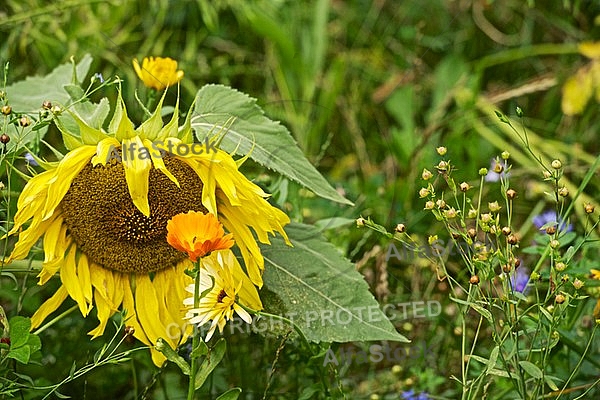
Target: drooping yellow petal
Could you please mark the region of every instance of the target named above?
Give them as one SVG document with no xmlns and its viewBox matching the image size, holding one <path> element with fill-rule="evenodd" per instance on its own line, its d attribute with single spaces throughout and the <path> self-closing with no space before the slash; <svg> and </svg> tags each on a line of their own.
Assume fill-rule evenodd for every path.
<svg viewBox="0 0 600 400">
<path fill-rule="evenodd" d="M 41 222 L 39 219 L 34 220 L 28 228 L 20 233 L 18 237 L 18 241 L 15 245 L 11 254 L 6 262 L 9 263 L 13 260 L 20 259 L 24 259 L 28 255 L 31 248 L 53 223 L 55 218 L 51 218 Z"/>
<path fill-rule="evenodd" d="M 88 257 L 83 253 L 79 255 L 79 259 L 77 265 L 77 276 L 79 281 L 79 285 L 81 289 L 84 296 L 85 300 L 88 304 L 92 304 L 92 286 L 91 282 L 90 269 L 88 259 Z"/>
<path fill-rule="evenodd" d="M 43 321 L 62 304 L 67 297 L 68 293 L 65 287 L 61 285 L 52 297 L 47 300 L 39 307 L 31 318 L 31 328 L 34 329 L 40 326 Z"/>
<path fill-rule="evenodd" d="M 145 155 L 147 153 L 140 149 L 144 148 L 142 140 L 136 135 L 132 140 L 127 139 L 123 141 L 123 166 L 125 171 L 125 175 L 130 195 L 134 204 L 146 217 L 150 217 L 150 209 L 148 199 L 149 175 L 152 164 L 149 154 L 147 159 Z"/>
<path fill-rule="evenodd" d="M 76 255 L 76 247 L 72 245 L 67 255 L 63 266 L 60 270 L 60 278 L 70 297 L 74 299 L 78 305 L 79 308 L 82 315 L 86 316 L 90 310 L 83 292 L 76 270 L 77 270 Z"/>
<path fill-rule="evenodd" d="M 134 336 L 143 343 L 147 345 L 151 344 L 143 328 L 138 319 L 135 304 L 134 298 L 131 286 L 131 281 L 130 283 L 128 279 L 123 286 L 123 309 L 126 313 L 125 320 L 125 324 L 134 328 Z"/>
<path fill-rule="evenodd" d="M 587 57 L 591 59 L 600 59 L 600 41 L 595 42 L 587 41 L 579 44 L 578 49 L 580 53 Z"/>
<path fill-rule="evenodd" d="M 14 225 L 7 235 L 11 235 L 15 233 L 30 219 L 41 220 L 41 216 L 42 210 L 45 204 L 47 192 L 47 184 L 53 176 L 54 171 L 46 171 L 30 179 L 23 189 L 17 203 L 18 210 L 14 217 Z"/>
<path fill-rule="evenodd" d="M 156 343 L 158 338 L 165 336 L 165 332 L 157 316 L 159 308 L 156 291 L 150 279 L 147 275 L 136 275 L 135 280 L 135 303 L 138 320 L 148 338 L 152 343 Z"/>
<path fill-rule="evenodd" d="M 69 189 L 73 180 L 90 161 L 96 150 L 95 146 L 82 146 L 69 152 L 60 162 L 48 183 L 48 193 L 46 199 L 46 203 L 42 212 L 44 220 L 50 217 Z"/>
<path fill-rule="evenodd" d="M 121 143 L 114 138 L 110 137 L 99 142 L 96 147 L 96 155 L 92 157 L 91 162 L 93 166 L 104 165 L 108 162 L 113 158 L 117 160 L 121 158 L 118 154 L 118 151 L 121 147 Z"/>
<path fill-rule="evenodd" d="M 87 333 L 93 337 L 91 338 L 96 338 L 100 336 L 104 333 L 107 323 L 109 319 L 113 313 L 113 311 L 110 305 L 102 295 L 96 290 L 95 291 L 94 301 L 96 306 L 97 317 L 99 321 L 99 325 Z"/>
<path fill-rule="evenodd" d="M 157 143 L 153 143 L 146 139 L 144 139 L 143 142 L 145 147 L 151 149 L 150 154 L 153 166 L 164 174 L 173 182 L 179 187 L 181 186 L 178 181 L 174 175 L 167 169 L 164 163 L 163 156 L 161 152 L 161 147 Z"/>
<path fill-rule="evenodd" d="M 569 115 L 574 115 L 582 113 L 593 93 L 592 83 L 593 85 L 592 75 L 589 70 L 583 68 L 578 70 L 574 76 L 569 77 L 562 87 L 562 96 L 561 107 L 564 114 Z"/>
<path fill-rule="evenodd" d="M 43 241 L 45 257 L 41 270 L 38 276 L 39 279 L 38 284 L 43 285 L 53 276 L 57 273 L 64 261 L 67 250 L 72 241 L 71 237 L 67 235 L 67 228 L 63 223 L 64 221 L 62 217 L 57 216 L 45 233 Z"/>
</svg>

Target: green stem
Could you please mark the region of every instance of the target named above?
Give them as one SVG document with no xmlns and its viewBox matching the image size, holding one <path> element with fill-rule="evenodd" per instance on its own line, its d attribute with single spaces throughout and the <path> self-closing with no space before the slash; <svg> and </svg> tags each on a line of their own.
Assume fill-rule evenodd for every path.
<svg viewBox="0 0 600 400">
<path fill-rule="evenodd" d="M 45 330 L 72 312 L 78 308 L 78 305 L 73 306 L 56 317 L 38 329 L 34 332 L 33 333 L 33 334 L 38 335 Z"/>
<path fill-rule="evenodd" d="M 198 357 L 194 355 L 194 353 L 199 344 L 200 337 L 198 331 L 198 329 L 194 329 L 192 336 L 191 366 L 188 390 L 187 400 L 193 400 L 195 392 L 195 378 L 198 368 Z M 200 290 L 200 260 L 196 264 L 196 274 L 194 282 L 194 309 L 197 309 L 199 306 Z"/>
</svg>

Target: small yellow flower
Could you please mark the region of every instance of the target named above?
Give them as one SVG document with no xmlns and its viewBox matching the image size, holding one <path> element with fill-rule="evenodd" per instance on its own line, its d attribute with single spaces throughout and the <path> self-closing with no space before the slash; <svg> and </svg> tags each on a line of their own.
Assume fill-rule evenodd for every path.
<svg viewBox="0 0 600 400">
<path fill-rule="evenodd" d="M 223 228 L 217 217 L 209 213 L 205 214 L 201 212 L 189 211 L 188 213 L 175 215 L 167 224 L 167 242 L 176 249 L 188 254 L 189 258 L 192 262 L 196 262 L 199 257 L 203 257 L 209 254 L 213 251 L 227 249 L 233 246 L 234 243 L 232 234 L 225 235 Z"/>
<path fill-rule="evenodd" d="M 592 279 L 600 280 L 600 270 L 595 269 L 591 269 L 590 271 L 592 275 Z"/>
<path fill-rule="evenodd" d="M 133 66 L 135 71 L 138 76 L 146 86 L 157 91 L 161 91 L 170 86 L 180 82 L 184 75 L 183 70 L 177 70 L 178 62 L 168 57 L 145 57 L 142 62 L 141 67 L 137 59 L 133 59 Z"/>
</svg>

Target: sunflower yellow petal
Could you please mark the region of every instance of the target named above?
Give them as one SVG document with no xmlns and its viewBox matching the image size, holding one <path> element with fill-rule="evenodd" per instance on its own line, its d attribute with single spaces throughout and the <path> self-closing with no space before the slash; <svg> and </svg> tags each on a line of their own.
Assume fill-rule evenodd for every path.
<svg viewBox="0 0 600 400">
<path fill-rule="evenodd" d="M 67 255 L 64 264 L 60 270 L 60 277 L 63 285 L 69 294 L 69 296 L 75 300 L 83 316 L 87 316 L 90 309 L 86 300 L 76 271 L 77 267 L 76 258 L 76 247 L 72 245 Z"/>
<path fill-rule="evenodd" d="M 131 288 L 131 284 L 128 280 L 123 286 L 123 310 L 126 311 L 125 324 L 134 328 L 134 336 L 143 343 L 147 345 L 151 344 L 143 328 L 138 319 L 135 307 L 135 303 L 133 293 Z"/>
<path fill-rule="evenodd" d="M 178 189 L 181 186 L 175 176 L 167 169 L 164 163 L 163 156 L 159 150 L 160 149 L 156 144 L 149 141 L 150 140 L 144 139 L 144 145 L 148 148 L 154 149 L 150 153 L 152 162 L 154 167 L 159 170 L 164 174 L 173 182 L 177 185 Z"/>
<path fill-rule="evenodd" d="M 203 168 L 196 160 L 184 157 L 178 157 L 177 158 L 185 162 L 189 166 L 190 166 L 203 182 L 202 199 L 202 203 L 205 208 L 211 213 L 217 215 L 217 205 L 215 192 L 217 187 L 215 177 L 210 175 L 209 171 Z"/>
<path fill-rule="evenodd" d="M 165 336 L 164 328 L 160 322 L 158 313 L 159 307 L 156 291 L 150 279 L 147 275 L 135 275 L 135 303 L 138 320 L 148 338 L 152 343 L 156 343 L 157 339 Z"/>
<path fill-rule="evenodd" d="M 123 164 L 125 171 L 126 180 L 131 198 L 134 204 L 146 217 L 150 217 L 150 211 L 148 199 L 149 175 L 152 164 L 149 158 L 144 158 L 140 150 L 143 146 L 143 141 L 137 136 L 130 140 L 127 139 L 123 141 L 124 152 L 128 152 L 128 149 L 135 149 L 127 157 L 123 156 Z"/>
<path fill-rule="evenodd" d="M 121 147 L 121 143 L 114 138 L 110 137 L 97 143 L 96 148 L 96 154 L 91 160 L 92 165 L 95 166 L 99 164 L 104 166 L 112 157 L 116 158 L 117 153 L 115 152 Z"/>
<path fill-rule="evenodd" d="M 39 327 L 44 320 L 61 305 L 68 296 L 68 292 L 64 286 L 60 286 L 53 296 L 44 302 L 37 310 L 31 318 L 31 328 L 33 329 Z"/>
<path fill-rule="evenodd" d="M 38 276 L 40 278 L 38 284 L 42 285 L 59 270 L 64 260 L 68 247 L 71 243 L 71 239 L 67 234 L 67 228 L 62 217 L 58 216 L 51 223 L 46 232 L 43 239 L 44 255 L 44 261 L 42 265 L 42 270 Z"/>
<path fill-rule="evenodd" d="M 92 294 L 92 290 L 90 270 L 88 259 L 86 255 L 83 253 L 81 253 L 77 265 L 77 275 L 81 289 L 85 299 L 88 304 L 92 304 L 92 300 L 93 298 Z"/>
<path fill-rule="evenodd" d="M 121 274 L 112 271 L 104 268 L 95 263 L 89 263 L 90 277 L 91 284 L 96 291 L 96 295 L 101 295 L 110 303 L 112 308 L 116 309 L 121 303 L 123 296 L 123 286 L 121 282 Z"/>
<path fill-rule="evenodd" d="M 99 294 L 96 289 L 94 300 L 96 307 L 97 313 L 97 317 L 99 321 L 99 325 L 88 333 L 93 338 L 97 338 L 103 334 L 109 319 L 113 313 L 113 311 L 110 305 L 103 296 Z"/>
<path fill-rule="evenodd" d="M 15 233 L 28 221 L 33 218 L 36 220 L 41 220 L 41 216 L 42 210 L 45 204 L 45 199 L 47 192 L 47 185 L 53 175 L 54 171 L 47 171 L 31 178 L 25 186 L 17 202 L 18 210 L 14 217 L 14 225 L 7 235 L 11 235 Z"/>
<path fill-rule="evenodd" d="M 55 218 L 53 218 L 43 221 L 36 220 L 24 231 L 21 232 L 18 237 L 18 241 L 15 245 L 11 254 L 6 262 L 9 263 L 13 260 L 18 259 L 24 259 L 28 255 L 31 248 L 53 223 Z"/>
<path fill-rule="evenodd" d="M 94 146 L 83 146 L 69 152 L 60 162 L 52 177 L 48 183 L 48 193 L 46 199 L 46 203 L 42 212 L 44 220 L 50 217 L 69 189 L 73 180 L 90 161 L 96 150 Z"/>
<path fill-rule="evenodd" d="M 182 299 L 174 290 L 172 286 L 174 282 L 173 275 L 174 270 L 170 268 L 166 270 L 157 271 L 152 281 L 152 285 L 156 293 L 156 297 L 158 304 L 159 320 L 163 326 L 169 326 L 173 324 L 179 324 Z M 163 332 L 163 337 L 166 336 Z"/>
</svg>

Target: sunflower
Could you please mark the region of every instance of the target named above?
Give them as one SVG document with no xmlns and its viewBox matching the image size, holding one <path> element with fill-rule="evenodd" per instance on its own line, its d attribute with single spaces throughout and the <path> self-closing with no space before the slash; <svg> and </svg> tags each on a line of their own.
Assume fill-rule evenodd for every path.
<svg viewBox="0 0 600 400">
<path fill-rule="evenodd" d="M 183 272 L 193 265 L 186 253 L 171 247 L 166 240 L 167 222 L 175 215 L 192 211 L 214 214 L 232 236 L 244 261 L 248 282 L 261 287 L 264 261 L 256 241 L 269 244 L 269 235 L 278 232 L 289 242 L 283 228 L 289 221 L 287 215 L 267 202 L 267 194 L 238 171 L 238 163 L 228 154 L 206 141 L 204 148 L 193 140 L 189 112 L 182 127 L 178 127 L 178 103 L 170 121 L 164 126 L 161 115 L 163 96 L 152 115 L 137 128 L 131 123 L 119 91 L 118 102 L 107 132 L 90 126 L 76 113 L 70 112 L 79 129 L 78 134 L 70 131 L 57 119 L 68 153 L 57 163 L 43 165 L 46 170 L 30 179 L 19 197 L 11 235 L 18 233 L 18 240 L 7 262 L 25 258 L 39 239 L 43 237 L 44 259 L 39 276 L 39 285 L 45 285 L 52 276 L 59 275 L 62 286 L 32 315 L 32 328 L 36 328 L 70 296 L 76 303 L 82 315 L 87 316 L 95 305 L 99 325 L 88 333 L 94 337 L 102 335 L 110 317 L 121 308 L 126 311 L 126 324 L 134 328 L 134 336 L 147 345 L 154 345 L 161 337 L 174 348 L 186 339 L 192 329 L 184 319 L 183 301 L 186 296 L 186 288 L 193 280 Z M 163 364 L 164 356 L 153 349 L 152 355 L 155 365 Z"/>
<path fill-rule="evenodd" d="M 178 62 L 168 57 L 145 57 L 140 65 L 137 59 L 133 59 L 133 66 L 136 73 L 145 86 L 158 91 L 161 91 L 170 86 L 180 82 L 184 75 L 183 70 L 177 70 Z"/>
</svg>

